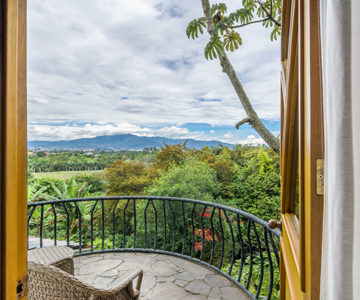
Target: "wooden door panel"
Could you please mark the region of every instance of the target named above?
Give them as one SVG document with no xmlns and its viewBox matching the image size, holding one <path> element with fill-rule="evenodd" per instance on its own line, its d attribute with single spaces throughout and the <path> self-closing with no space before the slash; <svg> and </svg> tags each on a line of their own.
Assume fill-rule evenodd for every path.
<svg viewBox="0 0 360 300">
<path fill-rule="evenodd" d="M 283 25 L 282 46 L 283 50 L 282 57 L 283 59 L 281 80 L 282 93 L 281 148 L 281 219 L 282 225 L 281 248 L 281 299 L 303 299 L 303 293 L 301 287 L 301 278 L 302 274 L 300 256 L 299 223 L 295 215 L 297 202 L 299 155 L 299 117 L 298 113 L 299 109 L 299 65 L 298 55 L 299 51 L 298 38 L 298 0 L 284 1 L 283 12 Z M 284 45 L 287 41 L 288 45 Z"/>
<path fill-rule="evenodd" d="M 322 196 L 316 194 L 316 159 L 323 159 L 323 127 L 322 116 L 320 39 L 319 28 L 319 0 L 283 0 L 282 40 L 281 109 L 281 216 L 282 225 L 281 246 L 281 299 L 312 299 L 317 300 L 319 297 L 321 246 L 322 216 Z M 299 220 L 296 216 L 297 204 L 299 209 Z"/>
<path fill-rule="evenodd" d="M 289 244 L 290 246 L 289 239 L 288 241 L 285 234 L 285 238 L 281 240 L 282 245 L 281 248 L 281 258 L 284 271 L 285 269 L 284 276 L 280 277 L 282 278 L 281 284 L 284 284 L 284 287 L 286 295 L 290 295 L 291 297 L 281 298 L 286 299 L 299 300 L 303 299 L 303 293 L 301 292 L 300 281 L 298 270 L 295 264 L 293 259 L 291 250 Z"/>
</svg>

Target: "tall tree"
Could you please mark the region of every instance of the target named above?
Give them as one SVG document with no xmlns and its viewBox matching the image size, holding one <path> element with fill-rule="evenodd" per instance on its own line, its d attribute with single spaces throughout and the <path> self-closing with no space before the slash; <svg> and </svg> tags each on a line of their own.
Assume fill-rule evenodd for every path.
<svg viewBox="0 0 360 300">
<path fill-rule="evenodd" d="M 188 37 L 193 39 L 198 38 L 199 33 L 203 34 L 205 27 L 211 38 L 205 48 L 205 55 L 206 59 L 214 59 L 218 58 L 223 71 L 228 77 L 248 117 L 235 124 L 237 129 L 243 124 L 248 123 L 254 128 L 263 139 L 278 155 L 280 151 L 280 145 L 279 141 L 265 126 L 254 109 L 226 53 L 226 51 L 236 51 L 242 43 L 242 39 L 239 33 L 234 30 L 249 25 L 259 23 L 266 27 L 271 27 L 272 31 L 270 36 L 271 40 L 277 39 L 281 32 L 281 0 L 242 0 L 243 7 L 227 15 L 227 8 L 224 3 L 214 4 L 210 6 L 209 0 L 201 0 L 204 16 L 194 20 L 189 23 L 186 31 Z"/>
<path fill-rule="evenodd" d="M 142 195 L 146 187 L 150 186 L 153 180 L 156 176 L 156 171 L 147 164 L 143 162 L 139 161 L 133 161 L 125 162 L 121 160 L 116 160 L 115 162 L 109 165 L 105 170 L 105 175 L 108 185 L 105 187 L 107 191 L 106 194 L 110 196 L 117 195 Z"/>
</svg>

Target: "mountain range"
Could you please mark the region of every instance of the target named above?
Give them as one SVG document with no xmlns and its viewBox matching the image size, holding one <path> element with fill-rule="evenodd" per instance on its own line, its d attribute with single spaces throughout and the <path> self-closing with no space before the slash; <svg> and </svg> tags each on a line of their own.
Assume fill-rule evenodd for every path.
<svg viewBox="0 0 360 300">
<path fill-rule="evenodd" d="M 71 140 L 49 141 L 28 141 L 28 150 L 139 150 L 146 148 L 163 146 L 166 144 L 170 145 L 181 144 L 185 142 L 185 139 L 173 139 L 162 137 L 150 137 L 138 136 L 131 134 L 121 134 L 117 135 L 111 135 L 99 136 L 92 138 L 84 138 Z M 199 149 L 207 145 L 208 147 L 222 145 L 231 148 L 235 145 L 214 140 L 210 141 L 203 141 L 191 139 L 187 139 L 186 147 Z"/>
</svg>

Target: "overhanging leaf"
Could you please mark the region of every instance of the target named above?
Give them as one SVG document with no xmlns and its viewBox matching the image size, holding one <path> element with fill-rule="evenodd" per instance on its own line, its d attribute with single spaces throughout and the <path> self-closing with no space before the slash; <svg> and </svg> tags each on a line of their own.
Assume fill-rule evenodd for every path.
<svg viewBox="0 0 360 300">
<path fill-rule="evenodd" d="M 220 40 L 219 36 L 212 36 L 210 40 L 206 46 L 204 51 L 205 57 L 206 59 L 210 59 L 211 60 L 215 59 L 219 56 L 220 56 L 223 50 L 223 45 L 221 39 Z"/>
<path fill-rule="evenodd" d="M 237 49 L 238 49 L 241 44 L 242 46 L 242 39 L 238 32 L 232 31 L 224 35 L 224 47 L 228 52 L 229 50 L 232 52 Z"/>
<path fill-rule="evenodd" d="M 186 33 L 188 38 L 192 37 L 191 38 L 193 39 L 198 38 L 199 32 L 201 33 L 199 34 L 203 34 L 204 32 L 203 28 L 207 27 L 206 26 L 206 18 L 204 17 L 201 18 L 192 20 L 188 25 L 186 29 Z"/>
</svg>

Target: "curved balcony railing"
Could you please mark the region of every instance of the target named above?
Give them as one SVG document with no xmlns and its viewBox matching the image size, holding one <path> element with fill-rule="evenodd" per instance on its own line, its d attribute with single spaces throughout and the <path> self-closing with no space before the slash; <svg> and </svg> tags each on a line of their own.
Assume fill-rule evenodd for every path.
<svg viewBox="0 0 360 300">
<path fill-rule="evenodd" d="M 117 252 L 141 252 L 167 254 L 191 260 L 204 265 L 220 273 L 231 280 L 252 298 L 277 299 L 279 287 L 279 231 L 270 229 L 265 221 L 241 210 L 219 204 L 190 199 L 159 197 L 140 197 L 113 197 L 70 199 L 28 203 L 28 226 L 29 234 L 39 237 L 39 246 L 43 248 L 43 241 L 50 238 L 55 246 L 60 240 L 66 241 L 67 245 L 75 243 L 78 247 L 77 255 L 85 255 L 90 253 Z"/>
</svg>

